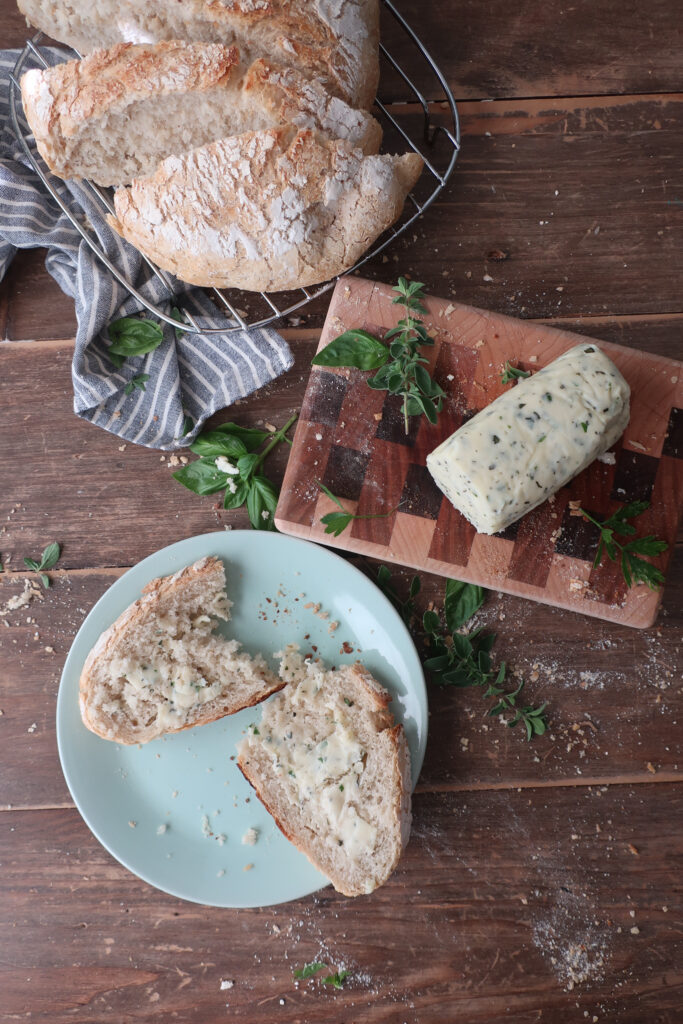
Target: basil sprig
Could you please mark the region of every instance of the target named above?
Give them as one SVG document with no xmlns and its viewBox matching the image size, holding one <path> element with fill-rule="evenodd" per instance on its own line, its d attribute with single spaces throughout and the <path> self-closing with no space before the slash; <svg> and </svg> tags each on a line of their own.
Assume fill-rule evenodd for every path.
<svg viewBox="0 0 683 1024">
<path fill-rule="evenodd" d="M 231 510 L 246 506 L 251 527 L 261 530 L 275 530 L 274 517 L 278 499 L 278 490 L 270 479 L 260 472 L 261 465 L 274 447 L 283 441 L 291 444 L 286 434 L 298 417 L 295 413 L 282 428 L 274 433 L 253 428 L 245 428 L 233 423 L 227 423 L 199 433 L 190 448 L 200 458 L 184 466 L 173 474 L 174 478 L 192 492 L 203 496 L 225 491 L 223 507 Z"/>
</svg>

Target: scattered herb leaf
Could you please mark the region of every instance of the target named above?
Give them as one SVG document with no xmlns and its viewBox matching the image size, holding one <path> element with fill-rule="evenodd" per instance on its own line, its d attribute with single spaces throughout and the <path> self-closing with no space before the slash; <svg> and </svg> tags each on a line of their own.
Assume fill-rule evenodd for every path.
<svg viewBox="0 0 683 1024">
<path fill-rule="evenodd" d="M 138 389 L 142 391 L 146 391 L 146 382 L 150 379 L 150 375 L 142 373 L 135 376 L 127 383 L 124 389 L 124 393 L 128 395 L 132 394 L 133 390 Z"/>
<path fill-rule="evenodd" d="M 619 562 L 623 576 L 628 587 L 643 584 L 656 591 L 664 583 L 664 575 L 662 570 L 640 556 L 656 557 L 668 548 L 668 543 L 651 535 L 633 539 L 623 544 L 616 539 L 615 535 L 633 537 L 637 530 L 628 520 L 636 518 L 650 507 L 650 503 L 646 501 L 634 501 L 624 506 L 607 519 L 602 524 L 581 507 L 578 511 L 600 531 L 600 537 L 593 565 L 594 569 L 599 565 L 605 553 L 612 562 Z"/>
<path fill-rule="evenodd" d="M 531 371 L 525 371 L 516 367 L 512 366 L 510 362 L 506 361 L 501 377 L 501 381 L 503 384 L 514 383 L 519 379 L 527 378 L 531 376 Z"/>
<path fill-rule="evenodd" d="M 433 380 L 425 367 L 428 361 L 420 352 L 421 347 L 434 345 L 434 340 L 428 334 L 423 322 L 416 314 L 426 314 L 427 310 L 422 303 L 424 296 L 424 284 L 410 281 L 401 276 L 393 290 L 396 294 L 392 303 L 404 306 L 406 315 L 386 333 L 384 343 L 364 330 L 348 330 L 335 339 L 314 358 L 313 364 L 327 366 L 351 366 L 364 370 L 376 369 L 377 373 L 366 382 L 374 390 L 387 390 L 392 394 L 402 396 L 405 433 L 409 433 L 409 417 L 424 414 L 430 423 L 436 424 L 445 394 L 440 385 Z M 335 528 L 344 529 L 340 520 Z"/>
<path fill-rule="evenodd" d="M 274 517 L 278 499 L 278 490 L 266 476 L 257 472 L 272 449 L 283 441 L 289 441 L 286 434 L 298 417 L 295 413 L 281 429 L 273 433 L 229 423 L 199 433 L 190 448 L 200 458 L 180 468 L 173 475 L 175 479 L 197 495 L 209 495 L 225 490 L 223 505 L 224 509 L 236 509 L 246 505 L 251 527 L 261 530 L 275 530 Z"/>
<path fill-rule="evenodd" d="M 321 517 L 320 521 L 325 527 L 325 534 L 333 534 L 336 538 L 346 529 L 353 520 L 360 519 L 367 519 L 386 518 L 395 512 L 398 506 L 384 513 L 368 514 L 356 514 L 348 511 L 342 504 L 339 498 L 334 495 L 321 481 L 316 481 L 319 487 L 339 508 L 341 512 L 331 512 Z"/>
<path fill-rule="evenodd" d="M 345 981 L 349 974 L 349 970 L 342 970 L 321 979 L 323 984 L 332 986 L 337 989 L 341 989 Z"/>
<path fill-rule="evenodd" d="M 444 603 L 444 613 L 447 626 L 452 634 L 472 618 L 484 602 L 485 596 L 484 588 L 457 580 L 449 579 L 446 584 Z"/>
<path fill-rule="evenodd" d="M 392 584 L 390 570 L 382 564 L 378 569 L 377 576 L 377 583 L 381 591 L 389 600 L 399 613 L 405 624 L 409 625 L 415 613 L 415 599 L 421 588 L 421 581 L 417 575 L 412 578 L 409 589 L 409 595 L 406 600 L 402 600 Z"/>
<path fill-rule="evenodd" d="M 182 433 L 180 437 L 185 437 L 190 434 L 193 430 L 195 425 L 195 420 L 190 416 L 186 414 L 184 417 L 182 427 Z"/>
<path fill-rule="evenodd" d="M 39 562 L 29 557 L 24 557 L 23 561 L 30 570 L 38 573 L 40 577 L 43 587 L 47 590 L 50 586 L 50 580 L 46 573 L 46 571 L 54 567 L 59 559 L 61 552 L 60 546 L 57 542 L 53 542 L 44 549 Z"/>
<path fill-rule="evenodd" d="M 307 979 L 313 976 L 323 969 L 328 967 L 327 963 L 314 961 L 310 963 L 305 964 L 303 968 L 295 970 L 293 974 L 294 978 L 299 979 Z"/>
</svg>

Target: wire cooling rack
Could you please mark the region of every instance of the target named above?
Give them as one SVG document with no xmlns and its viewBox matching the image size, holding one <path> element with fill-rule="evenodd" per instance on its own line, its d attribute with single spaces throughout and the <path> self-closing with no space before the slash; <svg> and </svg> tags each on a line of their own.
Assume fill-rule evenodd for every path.
<svg viewBox="0 0 683 1024">
<path fill-rule="evenodd" d="M 409 90 L 406 96 L 376 99 L 373 111 L 385 130 L 385 140 L 401 140 L 424 160 L 425 172 L 415 190 L 410 193 L 401 219 L 378 238 L 372 247 L 347 273 L 352 273 L 382 252 L 410 227 L 434 201 L 446 184 L 454 168 L 460 146 L 460 125 L 454 97 L 441 70 L 410 25 L 389 0 L 382 0 L 383 6 L 397 22 L 408 41 L 408 58 L 400 62 L 384 45 L 380 44 L 382 68 L 380 95 L 387 74 Z M 53 186 L 50 172 L 38 154 L 33 137 L 23 131 L 19 116 L 21 105 L 19 79 L 29 67 L 47 67 L 49 63 L 41 51 L 42 32 L 38 34 L 24 46 L 10 77 L 10 113 L 14 130 L 23 151 L 50 194 L 91 249 L 117 280 L 153 315 L 179 329 L 192 333 L 217 334 L 269 325 L 300 310 L 333 287 L 340 275 L 318 286 L 286 292 L 244 292 L 216 288 L 207 290 L 219 307 L 229 314 L 232 326 L 219 328 L 200 328 L 188 310 L 183 310 L 187 323 L 180 323 L 146 299 L 103 252 L 97 239 Z M 182 308 L 184 296 L 176 293 L 168 275 L 145 256 L 141 254 L 153 274 L 161 281 L 176 304 Z M 87 181 L 82 184 L 91 191 L 105 212 L 113 214 L 112 192 Z M 64 47 L 65 60 L 80 56 L 77 51 Z M 415 62 L 412 78 L 405 69 L 405 64 Z M 241 305 L 256 305 L 254 313 L 247 313 Z M 428 83 L 420 88 L 414 82 L 415 77 Z M 438 110 L 438 122 L 432 115 L 430 106 Z M 416 102 L 421 110 L 421 116 L 415 117 Z M 444 99 L 433 100 L 440 90 Z"/>
</svg>

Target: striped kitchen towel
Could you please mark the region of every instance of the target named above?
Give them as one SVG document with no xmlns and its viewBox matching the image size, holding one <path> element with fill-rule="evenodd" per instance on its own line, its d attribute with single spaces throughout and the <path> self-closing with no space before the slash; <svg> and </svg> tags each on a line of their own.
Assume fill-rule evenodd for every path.
<svg viewBox="0 0 683 1024">
<path fill-rule="evenodd" d="M 273 329 L 258 329 L 216 335 L 187 333 L 163 324 L 163 343 L 146 355 L 127 358 L 119 369 L 108 357 L 107 325 L 121 317 L 136 315 L 143 307 L 101 263 L 48 192 L 24 155 L 11 124 L 9 104 L 9 76 L 18 57 L 18 51 L 0 51 L 0 280 L 18 248 L 47 247 L 46 267 L 65 293 L 74 298 L 78 325 L 72 369 L 75 413 L 125 440 L 168 451 L 188 444 L 208 417 L 277 377 L 292 366 L 293 356 L 284 339 Z M 96 235 L 105 254 L 145 298 L 168 314 L 174 304 L 165 286 L 153 275 L 138 252 L 109 228 L 102 216 L 102 207 L 87 186 L 50 177 L 62 199 Z M 172 279 L 177 293 L 183 292 L 182 307 L 193 314 L 199 327 L 221 327 L 229 324 L 204 293 Z M 149 374 L 144 390 L 129 383 L 142 374 Z M 57 50 L 48 55 L 56 64 Z"/>
</svg>

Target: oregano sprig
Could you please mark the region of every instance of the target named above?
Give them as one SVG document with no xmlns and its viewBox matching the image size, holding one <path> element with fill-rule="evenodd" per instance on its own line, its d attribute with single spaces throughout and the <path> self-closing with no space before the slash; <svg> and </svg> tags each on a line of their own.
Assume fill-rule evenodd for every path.
<svg viewBox="0 0 683 1024">
<path fill-rule="evenodd" d="M 225 490 L 223 505 L 224 509 L 236 509 L 246 505 L 251 527 L 261 530 L 275 530 L 274 517 L 278 499 L 278 490 L 271 480 L 260 471 L 262 464 L 274 447 L 284 441 L 291 445 L 287 433 L 299 415 L 295 413 L 283 427 L 273 433 L 255 428 L 244 428 L 232 422 L 199 432 L 189 449 L 200 457 L 173 473 L 174 478 L 188 489 L 199 495 L 209 495 Z"/>
<path fill-rule="evenodd" d="M 519 379 L 524 379 L 531 376 L 531 371 L 526 371 L 513 366 L 509 361 L 506 361 L 501 377 L 501 381 L 503 384 L 514 383 Z"/>
<path fill-rule="evenodd" d="M 425 651 L 424 667 L 435 685 L 461 687 L 478 686 L 484 688 L 484 698 L 495 698 L 495 703 L 486 714 L 500 716 L 508 727 L 513 727 L 522 721 L 529 741 L 547 730 L 546 702 L 538 706 L 518 704 L 518 700 L 524 685 L 523 680 L 512 691 L 506 691 L 504 685 L 507 675 L 507 666 L 503 661 L 496 670 L 492 667 L 491 651 L 496 639 L 495 633 L 483 634 L 479 628 L 466 635 L 460 631 L 483 605 L 487 591 L 476 585 L 458 580 L 448 580 L 446 584 L 443 613 L 446 629 L 442 628 L 442 616 L 436 611 L 430 609 L 424 612 L 422 620 L 423 643 L 418 646 Z M 390 599 L 408 626 L 414 617 L 414 600 L 420 589 L 419 577 L 412 578 L 408 600 L 402 601 L 392 584 L 390 573 L 386 566 L 380 566 L 378 573 L 378 584 L 383 593 Z"/>
<path fill-rule="evenodd" d="M 333 534 L 336 538 L 348 527 L 353 520 L 364 519 L 386 518 L 395 512 L 398 506 L 384 513 L 366 514 L 361 514 L 349 512 L 338 498 L 320 481 L 316 482 L 323 493 L 335 503 L 341 511 L 328 513 L 321 517 L 320 521 L 325 527 L 325 534 Z"/>
<path fill-rule="evenodd" d="M 409 431 L 409 417 L 424 414 L 430 423 L 435 424 L 446 392 L 433 380 L 426 368 L 429 360 L 421 355 L 420 348 L 434 344 L 418 314 L 428 313 L 422 301 L 425 297 L 423 283 L 409 282 L 402 276 L 393 290 L 396 294 L 392 303 L 404 306 L 405 313 L 396 326 L 387 332 L 383 341 L 366 331 L 358 329 L 349 330 L 340 335 L 318 353 L 312 361 L 313 365 L 334 367 L 349 366 L 364 370 L 377 370 L 375 376 L 368 378 L 367 383 L 372 389 L 388 391 L 403 398 L 402 408 L 406 435 Z"/>
<path fill-rule="evenodd" d="M 657 590 L 665 580 L 662 570 L 640 556 L 655 557 L 667 550 L 669 544 L 651 535 L 635 538 L 636 528 L 628 521 L 639 516 L 651 506 L 648 501 L 634 501 L 624 506 L 601 523 L 582 508 L 577 509 L 583 517 L 597 527 L 600 532 L 600 537 L 593 565 L 595 569 L 600 563 L 605 553 L 612 562 L 619 562 L 627 587 L 643 583 L 653 590 Z M 634 538 L 623 544 L 617 540 L 615 535 Z"/>
</svg>

